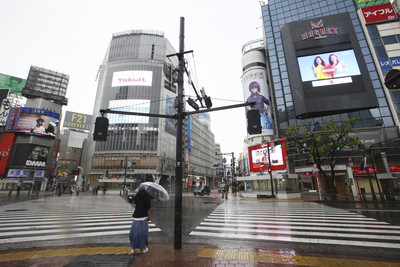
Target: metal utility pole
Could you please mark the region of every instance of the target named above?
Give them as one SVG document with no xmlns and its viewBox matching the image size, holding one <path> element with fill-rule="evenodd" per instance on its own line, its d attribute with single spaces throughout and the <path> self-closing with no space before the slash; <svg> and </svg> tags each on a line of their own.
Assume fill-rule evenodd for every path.
<svg viewBox="0 0 400 267">
<path fill-rule="evenodd" d="M 182 190 L 183 168 L 184 161 L 183 148 L 183 130 L 184 108 L 184 87 L 183 89 L 184 82 L 184 73 L 185 69 L 184 56 L 184 18 L 181 16 L 180 21 L 179 53 L 177 54 L 179 62 L 178 79 L 178 93 L 177 100 L 178 104 L 177 111 L 177 127 L 176 150 L 176 171 L 175 178 L 176 176 L 175 187 L 175 215 L 174 238 L 174 249 L 181 249 L 182 245 Z"/>
<path fill-rule="evenodd" d="M 269 164 L 268 171 L 270 176 L 271 186 L 272 197 L 275 198 L 274 190 L 273 179 L 272 172 L 272 168 L 270 154 L 270 142 L 267 142 L 268 156 L 268 160 Z"/>
</svg>

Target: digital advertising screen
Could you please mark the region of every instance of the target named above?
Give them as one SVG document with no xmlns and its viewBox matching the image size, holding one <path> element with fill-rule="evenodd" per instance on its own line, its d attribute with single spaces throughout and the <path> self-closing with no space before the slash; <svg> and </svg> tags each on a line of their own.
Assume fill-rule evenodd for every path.
<svg viewBox="0 0 400 267">
<path fill-rule="evenodd" d="M 152 86 L 152 71 L 131 70 L 133 71 L 122 71 L 114 72 L 113 74 L 112 83 L 112 87 L 123 86 Z"/>
<path fill-rule="evenodd" d="M 109 109 L 117 111 L 133 112 L 144 113 L 150 113 L 150 100 L 136 99 L 124 99 L 120 100 L 111 100 L 109 103 Z M 120 114 L 116 114 L 109 113 L 107 116 L 109 120 L 109 124 L 149 124 L 149 117 L 147 116 L 128 115 Z"/>
<path fill-rule="evenodd" d="M 309 55 L 300 57 L 297 58 L 302 82 L 310 82 L 313 87 L 334 85 L 341 83 L 353 83 L 351 76 L 360 76 L 361 74 L 354 52 L 351 48 L 350 50 L 345 50 L 333 52 Z"/>
<path fill-rule="evenodd" d="M 287 157 L 287 152 L 285 144 L 285 140 L 280 140 L 279 144 L 275 145 L 274 142 L 266 143 L 254 146 L 248 148 L 249 153 L 250 171 L 253 172 L 268 171 L 269 164 L 271 164 L 271 171 L 284 170 L 286 169 L 286 162 L 285 158 Z M 269 148 L 269 154 L 270 158 L 269 160 L 268 153 Z"/>
<path fill-rule="evenodd" d="M 25 107 L 19 109 L 18 114 L 16 120 L 17 122 L 14 127 L 13 131 L 30 135 L 41 136 L 46 137 L 50 137 L 54 138 L 56 136 L 59 126 L 59 122 L 60 114 L 46 110 L 34 108 L 29 108 Z"/>
<path fill-rule="evenodd" d="M 330 115 L 375 108 L 379 105 L 366 63 L 350 17 L 347 12 L 335 15 L 327 16 L 288 23 L 281 28 L 281 32 L 291 92 L 292 92 L 296 118 L 304 119 Z"/>
</svg>

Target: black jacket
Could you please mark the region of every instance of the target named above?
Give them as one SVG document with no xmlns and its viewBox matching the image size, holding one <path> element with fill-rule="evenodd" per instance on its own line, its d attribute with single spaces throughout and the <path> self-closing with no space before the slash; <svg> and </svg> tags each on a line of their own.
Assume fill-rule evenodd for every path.
<svg viewBox="0 0 400 267">
<path fill-rule="evenodd" d="M 137 218 L 147 217 L 148 215 L 148 211 L 151 207 L 151 199 L 147 192 L 143 190 L 140 190 L 135 196 L 134 200 L 135 206 L 135 210 L 132 216 L 132 217 Z"/>
</svg>

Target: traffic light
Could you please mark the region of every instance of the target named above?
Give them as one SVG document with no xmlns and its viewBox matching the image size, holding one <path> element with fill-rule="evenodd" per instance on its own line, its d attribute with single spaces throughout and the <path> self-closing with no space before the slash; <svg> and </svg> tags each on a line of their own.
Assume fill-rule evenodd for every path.
<svg viewBox="0 0 400 267">
<path fill-rule="evenodd" d="M 260 114 L 258 110 L 249 110 L 247 113 L 247 126 L 248 134 L 252 135 L 253 134 L 261 134 L 262 132 L 262 130 L 260 118 Z"/>
<path fill-rule="evenodd" d="M 212 102 L 210 97 L 205 95 L 203 98 L 205 102 L 207 109 L 210 109 L 212 106 Z"/>
<path fill-rule="evenodd" d="M 188 99 L 187 101 L 190 106 L 197 111 L 199 110 L 199 106 L 198 105 L 193 99 L 189 98 Z"/>
<path fill-rule="evenodd" d="M 108 130 L 109 122 L 108 118 L 102 117 L 97 117 L 96 119 L 94 133 L 93 132 L 93 137 L 94 141 L 106 141 L 108 133 Z"/>
</svg>

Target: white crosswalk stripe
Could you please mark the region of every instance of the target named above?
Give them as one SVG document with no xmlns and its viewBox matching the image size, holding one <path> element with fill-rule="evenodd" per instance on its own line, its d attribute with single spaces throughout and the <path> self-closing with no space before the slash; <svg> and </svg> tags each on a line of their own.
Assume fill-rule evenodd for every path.
<svg viewBox="0 0 400 267">
<path fill-rule="evenodd" d="M 96 237 L 122 235 L 128 236 L 132 221 L 132 215 L 134 208 L 123 199 L 117 196 L 112 197 L 81 196 L 83 197 L 72 197 L 44 198 L 28 202 L 21 202 L 0 206 L 0 244 L 16 243 L 21 242 L 55 240 L 88 237 Z M 159 232 L 162 230 L 150 221 L 149 226 L 149 232 Z M 94 207 L 98 207 L 95 209 L 89 209 L 84 207 Z M 94 205 L 83 205 L 89 203 Z"/>
<path fill-rule="evenodd" d="M 386 222 L 380 221 L 355 213 L 336 208 L 329 207 L 316 203 L 302 203 L 290 202 L 283 204 L 271 202 L 261 202 L 254 204 L 245 201 L 241 201 L 239 206 L 237 203 L 228 201 L 220 205 L 191 232 L 190 236 L 210 238 L 223 238 L 245 240 L 263 240 L 299 243 L 318 244 L 350 245 L 354 246 L 369 247 L 391 248 L 400 249 L 400 226 L 392 225 Z"/>
</svg>

